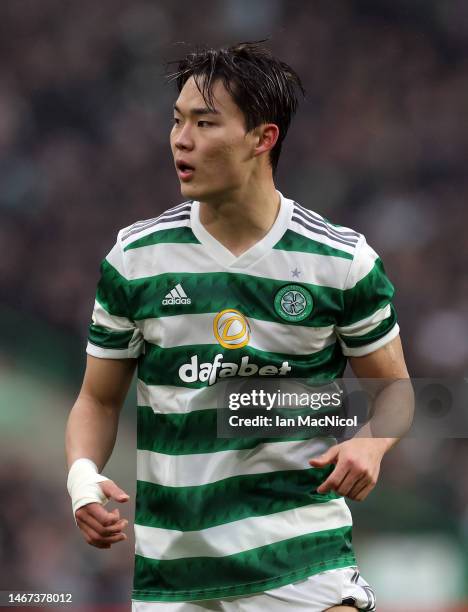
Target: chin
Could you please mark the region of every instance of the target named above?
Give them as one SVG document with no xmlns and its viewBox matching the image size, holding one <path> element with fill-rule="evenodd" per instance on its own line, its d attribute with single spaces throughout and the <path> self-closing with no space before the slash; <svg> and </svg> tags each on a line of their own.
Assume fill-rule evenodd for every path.
<svg viewBox="0 0 468 612">
<path fill-rule="evenodd" d="M 203 189 L 198 188 L 194 185 L 189 183 L 181 183 L 180 188 L 182 196 L 187 199 L 197 200 L 199 201 L 204 198 L 205 193 Z"/>
<path fill-rule="evenodd" d="M 208 203 L 208 202 L 215 203 L 221 199 L 225 198 L 229 192 L 224 185 L 222 189 L 217 186 L 213 185 L 209 188 L 198 185 L 191 183 L 180 183 L 181 194 L 184 199 Z"/>
</svg>

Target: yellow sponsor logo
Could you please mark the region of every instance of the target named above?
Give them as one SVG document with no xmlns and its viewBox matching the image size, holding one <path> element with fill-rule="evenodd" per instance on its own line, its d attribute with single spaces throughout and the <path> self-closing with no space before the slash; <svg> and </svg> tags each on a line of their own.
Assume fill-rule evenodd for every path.
<svg viewBox="0 0 468 612">
<path fill-rule="evenodd" d="M 233 309 L 225 309 L 217 314 L 214 320 L 213 325 L 214 335 L 221 346 L 228 349 L 236 349 L 244 347 L 249 343 L 251 331 L 249 322 L 245 316 L 237 310 Z"/>
</svg>

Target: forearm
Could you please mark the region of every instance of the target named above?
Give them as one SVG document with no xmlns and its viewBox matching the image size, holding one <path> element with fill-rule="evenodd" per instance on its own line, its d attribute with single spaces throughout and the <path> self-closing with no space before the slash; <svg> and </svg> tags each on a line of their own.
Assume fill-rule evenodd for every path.
<svg viewBox="0 0 468 612">
<path fill-rule="evenodd" d="M 372 414 L 369 420 L 361 429 L 356 437 L 374 438 L 381 445 L 383 453 L 391 449 L 408 431 L 411 426 L 414 412 L 414 395 L 412 385 L 408 377 L 393 381 L 389 381 L 375 396 L 373 400 Z"/>
<path fill-rule="evenodd" d="M 85 394 L 81 393 L 78 397 L 71 411 L 66 428 L 66 452 L 68 469 L 76 459 L 84 457 L 92 460 L 97 465 L 99 472 L 103 469 L 111 454 L 115 443 L 118 427 L 120 408 L 116 406 L 103 404 L 96 399 Z"/>
<path fill-rule="evenodd" d="M 399 336 L 376 351 L 364 356 L 350 358 L 350 364 L 355 374 L 360 380 L 361 386 L 372 400 L 372 408 L 368 421 L 358 433 L 356 437 L 367 438 L 374 438 L 374 444 L 380 445 L 383 454 L 392 448 L 407 432 L 411 426 L 414 412 L 414 393 L 404 359 L 401 341 Z"/>
<path fill-rule="evenodd" d="M 394 446 L 398 443 L 401 438 L 399 437 L 375 437 L 368 422 L 359 430 L 355 437 L 358 438 L 372 438 L 381 448 L 383 456 L 387 452 Z"/>
</svg>

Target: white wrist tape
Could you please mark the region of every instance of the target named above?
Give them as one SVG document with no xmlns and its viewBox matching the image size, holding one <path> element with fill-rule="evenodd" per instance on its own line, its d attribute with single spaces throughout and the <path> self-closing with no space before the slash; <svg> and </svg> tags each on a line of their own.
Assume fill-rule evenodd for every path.
<svg viewBox="0 0 468 612">
<path fill-rule="evenodd" d="M 109 499 L 103 492 L 98 483 L 109 479 L 99 473 L 96 465 L 92 460 L 85 458 L 81 458 L 74 461 L 69 471 L 67 482 L 67 488 L 72 500 L 73 516 L 75 517 L 76 510 L 87 504 L 95 502 L 105 505 Z"/>
</svg>

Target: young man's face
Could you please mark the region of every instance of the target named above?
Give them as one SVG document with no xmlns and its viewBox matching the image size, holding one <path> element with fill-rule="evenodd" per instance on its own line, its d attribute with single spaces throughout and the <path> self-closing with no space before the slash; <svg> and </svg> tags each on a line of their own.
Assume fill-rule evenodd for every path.
<svg viewBox="0 0 468 612">
<path fill-rule="evenodd" d="M 246 132 L 245 121 L 242 113 L 219 80 L 213 86 L 215 112 L 210 111 L 192 76 L 184 86 L 175 104 L 174 111 L 174 123 L 170 137 L 171 147 L 181 187 L 182 196 L 201 201 L 213 201 L 224 198 L 246 183 L 253 169 L 254 151 L 256 139 L 252 132 Z"/>
</svg>

